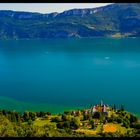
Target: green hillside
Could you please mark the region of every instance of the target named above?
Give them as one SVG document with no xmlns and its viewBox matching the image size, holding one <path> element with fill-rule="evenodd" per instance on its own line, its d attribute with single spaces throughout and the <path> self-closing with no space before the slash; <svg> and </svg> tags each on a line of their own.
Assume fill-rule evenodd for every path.
<svg viewBox="0 0 140 140">
<path fill-rule="evenodd" d="M 53 38 L 58 38 L 79 37 L 103 37 L 101 36 L 110 37 L 128 37 L 126 36 L 133 37 L 139 37 L 140 35 L 140 4 L 138 3 L 124 3 L 120 4 L 118 3 L 102 7 L 89 9 L 74 9 L 62 12 L 63 13 L 57 13 L 45 14 L 25 12 L 6 11 L 0 11 L 0 39 L 22 39 Z"/>
<path fill-rule="evenodd" d="M 3 137 L 139 137 L 140 135 L 140 120 L 134 115 L 124 110 L 123 106 L 122 105 L 120 109 L 116 109 L 115 106 L 113 108 L 109 106 L 107 106 L 105 113 L 101 110 L 103 106 L 99 105 L 96 105 L 96 111 L 91 112 L 93 108 L 91 108 L 83 110 L 78 110 L 64 111 L 64 113 L 53 115 L 49 112 L 29 112 L 27 111 L 23 113 L 22 114 L 15 111 L 11 111 L 1 110 L 0 113 L 0 136 Z"/>
</svg>

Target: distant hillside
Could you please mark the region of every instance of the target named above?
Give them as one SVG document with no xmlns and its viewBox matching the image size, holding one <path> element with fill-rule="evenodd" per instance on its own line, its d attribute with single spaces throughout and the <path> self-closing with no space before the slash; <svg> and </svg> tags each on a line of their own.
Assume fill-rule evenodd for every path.
<svg viewBox="0 0 140 140">
<path fill-rule="evenodd" d="M 62 12 L 63 13 L 55 13 L 45 14 L 26 12 L 20 12 L 5 10 L 0 11 L 0 39 L 25 39 L 48 38 L 61 37 L 59 38 L 76 37 L 113 37 L 128 36 L 139 37 L 140 35 L 140 3 L 121 3 L 123 4 L 116 3 L 118 4 L 113 4 L 106 6 L 97 8 L 85 9 L 74 9 Z"/>
</svg>

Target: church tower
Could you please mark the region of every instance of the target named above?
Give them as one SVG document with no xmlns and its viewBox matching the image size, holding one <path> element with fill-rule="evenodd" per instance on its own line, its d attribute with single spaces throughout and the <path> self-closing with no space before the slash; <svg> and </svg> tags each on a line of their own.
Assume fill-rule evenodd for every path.
<svg viewBox="0 0 140 140">
<path fill-rule="evenodd" d="M 101 99 L 100 104 L 100 106 L 103 106 L 103 101 Z"/>
</svg>

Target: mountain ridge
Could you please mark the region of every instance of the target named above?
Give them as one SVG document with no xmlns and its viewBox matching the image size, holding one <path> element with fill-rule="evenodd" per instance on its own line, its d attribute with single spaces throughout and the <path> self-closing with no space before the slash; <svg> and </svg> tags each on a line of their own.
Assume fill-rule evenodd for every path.
<svg viewBox="0 0 140 140">
<path fill-rule="evenodd" d="M 140 37 L 140 3 L 124 3 L 122 4 L 118 3 L 116 4 L 112 4 L 105 6 L 95 8 L 73 9 L 64 11 L 60 13 L 55 12 L 46 14 L 35 12 L 27 12 L 7 10 L 0 10 L 0 39 L 23 39 L 52 38 L 58 38 L 81 37 Z"/>
<path fill-rule="evenodd" d="M 75 8 L 67 10 L 60 12 L 56 12 L 46 13 L 36 12 L 22 11 L 8 10 L 0 10 L 0 12 L 6 12 L 15 13 L 19 13 L 23 14 L 21 13 L 32 14 L 36 14 L 40 15 L 38 14 L 43 15 L 57 14 L 57 15 L 65 13 L 71 11 L 78 10 L 82 11 L 89 10 L 95 10 L 100 8 L 100 9 L 104 7 L 107 7 L 105 6 L 100 6 L 102 7 L 88 8 Z M 112 5 L 113 4 L 109 4 L 108 6 Z"/>
</svg>

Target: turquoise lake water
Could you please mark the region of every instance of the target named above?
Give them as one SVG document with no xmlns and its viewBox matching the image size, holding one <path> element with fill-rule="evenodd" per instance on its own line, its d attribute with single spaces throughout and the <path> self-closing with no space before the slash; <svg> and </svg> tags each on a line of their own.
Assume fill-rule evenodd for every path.
<svg viewBox="0 0 140 140">
<path fill-rule="evenodd" d="M 125 109 L 136 114 L 140 114 L 140 64 L 140 38 L 124 38 L 120 39 L 106 38 L 87 38 L 85 39 L 59 39 L 37 40 L 1 40 L 0 43 L 0 108 L 22 111 L 28 110 L 37 111 L 49 111 L 53 113 L 58 113 L 69 109 L 82 108 L 86 108 L 90 106 L 90 104 L 98 104 L 102 98 L 104 103 L 112 106 L 114 102 L 119 109 L 121 104 L 124 104 Z"/>
</svg>

